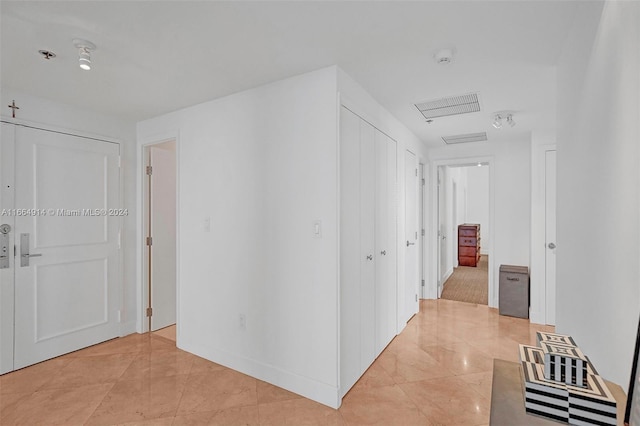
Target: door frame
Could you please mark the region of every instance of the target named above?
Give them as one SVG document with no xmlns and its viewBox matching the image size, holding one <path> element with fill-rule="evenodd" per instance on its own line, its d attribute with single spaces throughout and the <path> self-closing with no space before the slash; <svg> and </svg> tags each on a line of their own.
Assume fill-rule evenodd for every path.
<svg viewBox="0 0 640 426">
<path fill-rule="evenodd" d="M 431 205 L 431 226 L 433 230 L 438 230 L 438 210 L 439 206 L 437 182 L 437 171 L 440 166 L 473 166 L 479 163 L 486 163 L 489 167 L 489 238 L 492 243 L 487 252 L 488 256 L 488 307 L 498 307 L 498 297 L 495 269 L 494 247 L 495 237 L 494 212 L 495 186 L 494 169 L 495 165 L 493 156 L 478 156 L 474 157 L 450 158 L 431 161 L 431 180 L 430 185 L 431 195 L 434 201 Z M 438 273 L 437 268 L 432 268 L 427 287 L 429 299 L 438 299 Z M 430 238 L 429 244 L 431 248 L 430 257 L 432 264 L 439 261 L 438 253 L 439 251 L 439 243 L 436 231 L 435 237 Z"/>
<path fill-rule="evenodd" d="M 545 229 L 546 224 L 545 211 L 545 156 L 547 151 L 557 151 L 555 143 L 534 145 L 532 149 L 531 207 L 531 245 L 530 250 L 531 254 L 530 267 L 530 322 L 541 324 L 547 324 L 546 309 L 546 281 L 545 277 L 546 259 L 546 252 Z"/>
<path fill-rule="evenodd" d="M 15 127 L 25 127 L 37 130 L 64 134 L 118 145 L 119 158 L 118 177 L 119 181 L 118 188 L 118 199 L 119 207 L 125 206 L 124 199 L 124 177 L 122 163 L 123 145 L 121 140 L 111 137 L 76 129 L 16 118 L 12 118 L 0 113 L 0 123 L 14 126 L 14 134 L 9 148 L 0 142 L 0 159 L 4 171 L 13 177 L 12 186 L 15 187 Z M 15 347 L 14 343 L 15 323 L 14 315 L 15 264 L 16 258 L 14 253 L 17 248 L 15 236 L 15 220 L 6 221 L 0 221 L 0 223 L 10 222 L 12 226 L 10 244 L 13 248 L 10 263 L 10 274 L 3 270 L 3 278 L 9 275 L 8 283 L 0 281 L 2 288 L 0 292 L 7 290 L 10 294 L 10 298 L 0 298 L 0 309 L 2 313 L 0 333 L 0 372 L 4 373 L 10 363 L 11 367 L 7 372 L 14 370 Z M 120 249 L 118 255 L 119 271 L 116 292 L 119 296 L 115 302 L 119 307 L 119 324 L 120 336 L 127 334 L 128 328 L 123 318 L 125 309 L 123 292 L 125 276 L 124 267 L 124 249 L 123 245 L 125 224 L 124 217 L 120 217 L 119 222 Z M 11 198 L 11 207 L 0 206 L 0 208 L 18 208 L 14 205 L 15 199 L 14 187 L 10 190 Z M 1 355 L 11 353 L 11 362 L 2 359 Z M 11 329 L 9 336 L 3 331 Z M 8 150 L 9 158 L 5 158 Z M 3 180 L 0 174 L 0 184 Z M 10 167 L 4 168 L 9 163 Z"/>
<path fill-rule="evenodd" d="M 137 209 L 136 226 L 136 301 L 137 310 L 136 317 L 136 332 L 141 333 L 149 332 L 149 325 L 146 312 L 148 298 L 147 287 L 147 273 L 145 259 L 146 244 L 145 211 L 145 184 L 147 159 L 145 155 L 149 147 L 171 141 L 175 141 L 176 181 L 176 296 L 176 344 L 179 340 L 180 330 L 179 322 L 180 312 L 179 296 L 180 292 L 180 216 L 180 141 L 177 132 L 170 132 L 142 140 L 138 140 L 137 147 L 136 178 Z"/>
</svg>

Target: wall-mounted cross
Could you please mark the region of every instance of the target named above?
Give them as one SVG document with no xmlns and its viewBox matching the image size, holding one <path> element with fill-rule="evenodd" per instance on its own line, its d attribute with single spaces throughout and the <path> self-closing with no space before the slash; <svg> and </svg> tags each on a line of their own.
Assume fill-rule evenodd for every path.
<svg viewBox="0 0 640 426">
<path fill-rule="evenodd" d="M 16 109 L 20 109 L 19 107 L 15 105 L 15 100 L 12 100 L 12 104 L 8 105 L 8 107 L 12 109 L 12 118 L 15 118 L 15 111 Z"/>
</svg>

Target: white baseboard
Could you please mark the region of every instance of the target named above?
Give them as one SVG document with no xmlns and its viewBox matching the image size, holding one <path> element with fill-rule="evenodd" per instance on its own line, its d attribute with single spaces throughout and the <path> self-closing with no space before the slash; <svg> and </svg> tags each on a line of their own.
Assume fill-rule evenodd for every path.
<svg viewBox="0 0 640 426">
<path fill-rule="evenodd" d="M 128 321 L 120 324 L 120 337 L 123 337 L 138 332 L 136 325 L 136 321 L 134 320 L 132 321 Z"/>
<path fill-rule="evenodd" d="M 180 342 L 179 348 L 224 366 L 285 389 L 335 409 L 339 408 L 341 404 L 338 388 L 282 369 L 275 366 L 239 356 L 229 352 L 197 343 L 186 343 Z"/>
</svg>

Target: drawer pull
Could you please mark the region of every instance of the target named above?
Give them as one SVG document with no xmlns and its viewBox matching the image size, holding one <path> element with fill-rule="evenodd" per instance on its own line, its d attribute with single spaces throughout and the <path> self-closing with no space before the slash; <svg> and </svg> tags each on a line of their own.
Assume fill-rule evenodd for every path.
<svg viewBox="0 0 640 426">
<path fill-rule="evenodd" d="M 509 281 L 518 281 L 521 279 L 514 277 L 507 277 L 505 278 Z"/>
</svg>

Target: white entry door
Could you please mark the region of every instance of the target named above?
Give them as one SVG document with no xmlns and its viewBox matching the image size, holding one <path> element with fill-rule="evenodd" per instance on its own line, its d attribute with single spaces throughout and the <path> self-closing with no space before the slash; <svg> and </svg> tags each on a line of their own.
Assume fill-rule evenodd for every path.
<svg viewBox="0 0 640 426">
<path fill-rule="evenodd" d="M 152 332 L 176 323 L 176 180 L 175 141 L 150 146 L 149 151 L 150 165 L 152 166 L 151 183 L 151 235 L 153 239 L 151 249 L 152 275 L 151 286 L 151 304 L 152 308 L 151 325 Z"/>
<path fill-rule="evenodd" d="M 546 323 L 550 325 L 555 325 L 556 319 L 556 150 L 550 150 L 545 152 L 545 242 L 546 246 L 545 257 L 545 282 L 546 304 Z"/>
<path fill-rule="evenodd" d="M 409 151 L 405 151 L 405 281 L 403 319 L 406 323 L 419 309 L 418 295 L 419 281 L 419 270 L 418 223 L 418 163 L 415 154 Z"/>
<path fill-rule="evenodd" d="M 119 236 L 122 218 L 127 212 L 119 209 L 119 144 L 27 127 L 15 126 L 14 153 L 15 176 L 13 202 L 3 198 L 3 204 L 14 206 L 14 226 L 12 232 L 16 251 L 13 264 L 14 312 L 14 348 L 13 370 L 119 336 L 118 319 L 120 279 L 119 262 Z"/>
</svg>

